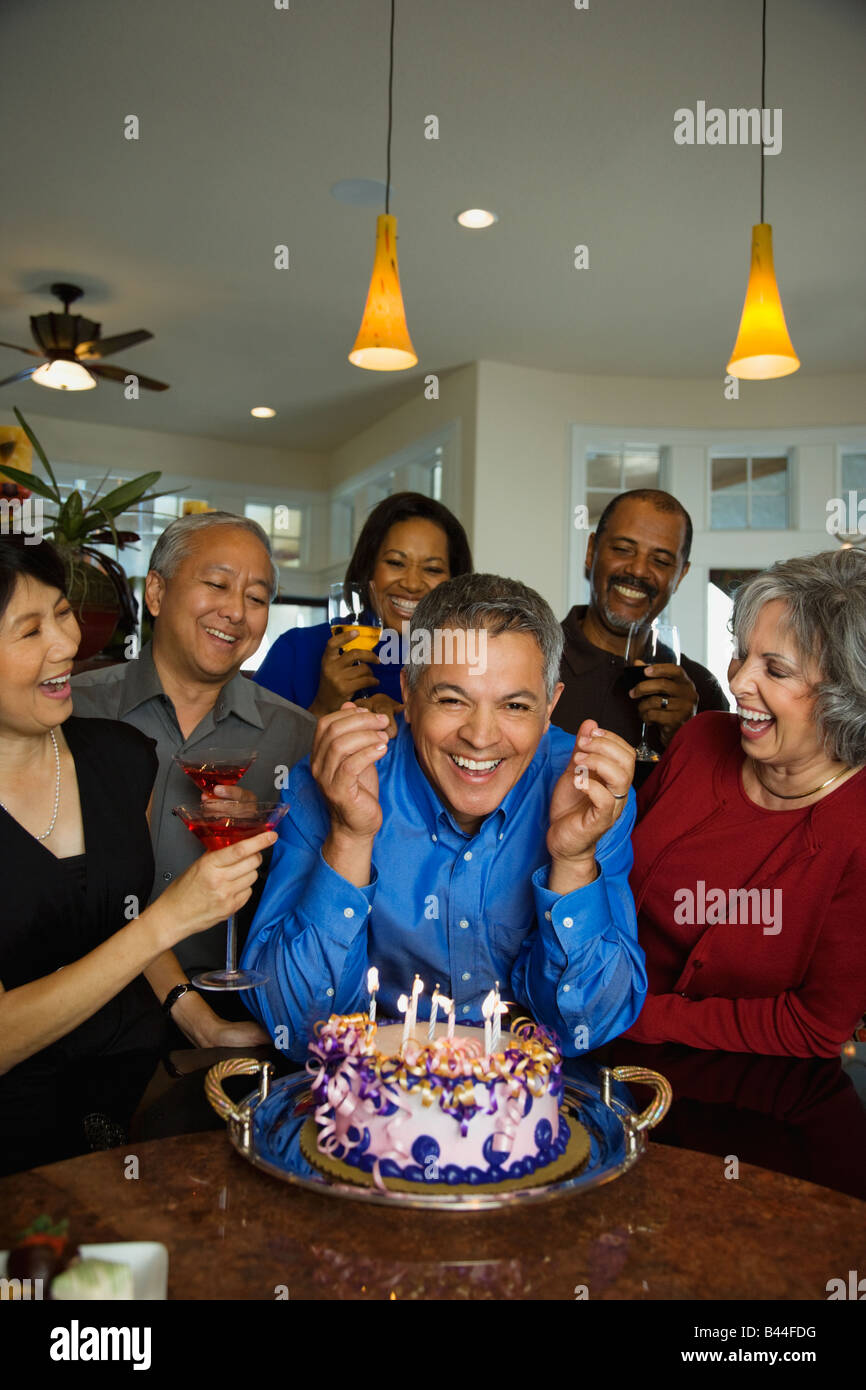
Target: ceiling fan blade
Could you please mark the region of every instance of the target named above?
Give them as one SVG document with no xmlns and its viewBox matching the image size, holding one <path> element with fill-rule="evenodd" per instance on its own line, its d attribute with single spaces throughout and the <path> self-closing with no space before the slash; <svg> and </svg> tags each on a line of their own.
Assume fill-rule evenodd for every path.
<svg viewBox="0 0 866 1390">
<path fill-rule="evenodd" d="M 132 332 L 108 338 L 100 338 L 79 344 L 76 350 L 76 354 L 79 360 L 101 359 L 152 338 L 153 334 L 146 330 L 137 330 Z"/>
<path fill-rule="evenodd" d="M 124 369 L 117 366 L 109 366 L 86 362 L 87 370 L 95 375 L 125 384 L 127 376 L 134 376 L 141 388 L 150 390 L 161 391 L 170 389 L 168 384 L 142 375 L 130 369 Z"/>
<path fill-rule="evenodd" d="M 34 366 L 24 370 L 1 381 L 0 382 L 0 387 L 29 378 L 38 368 Z"/>
<path fill-rule="evenodd" d="M 43 358 L 44 354 L 29 348 L 4 342 L 0 342 L 0 347 L 8 348 L 37 357 Z"/>
</svg>

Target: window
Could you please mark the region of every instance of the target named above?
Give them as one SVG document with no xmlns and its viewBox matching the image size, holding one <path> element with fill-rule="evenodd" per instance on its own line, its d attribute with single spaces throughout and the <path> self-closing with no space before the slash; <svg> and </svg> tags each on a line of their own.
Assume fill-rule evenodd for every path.
<svg viewBox="0 0 866 1390">
<path fill-rule="evenodd" d="M 271 540 L 273 559 L 278 566 L 289 568 L 300 568 L 303 531 L 303 510 L 280 504 L 274 505 L 254 503 L 246 503 L 244 509 L 245 516 L 261 525 Z"/>
<path fill-rule="evenodd" d="M 586 503 L 589 514 L 589 528 L 593 529 L 605 507 L 619 494 L 629 490 L 660 487 L 661 452 L 659 448 L 626 448 L 619 452 L 586 451 Z"/>
<path fill-rule="evenodd" d="M 866 499 L 866 453 L 860 452 L 842 454 L 842 492 L 847 502 L 847 494 L 852 491 L 857 493 L 857 503 Z"/>
<path fill-rule="evenodd" d="M 716 456 L 711 457 L 711 514 L 710 521 L 711 529 L 723 530 L 762 529 L 786 529 L 788 525 L 789 495 L 789 466 L 787 456 Z"/>
</svg>

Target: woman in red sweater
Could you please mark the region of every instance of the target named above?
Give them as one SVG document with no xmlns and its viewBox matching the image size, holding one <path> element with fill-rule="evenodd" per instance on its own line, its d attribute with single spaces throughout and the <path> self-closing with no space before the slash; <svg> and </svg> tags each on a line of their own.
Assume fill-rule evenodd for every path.
<svg viewBox="0 0 866 1390">
<path fill-rule="evenodd" d="M 866 860 L 866 554 L 850 549 L 777 563 L 739 590 L 732 615 L 736 654 L 727 673 L 738 713 L 704 713 L 683 725 L 639 795 L 631 885 L 638 913 L 639 940 L 646 954 L 649 989 L 643 1010 L 626 1036 L 641 1043 L 677 1042 L 700 1048 L 794 1056 L 836 1057 L 866 1008 L 866 926 L 863 903 Z"/>
</svg>

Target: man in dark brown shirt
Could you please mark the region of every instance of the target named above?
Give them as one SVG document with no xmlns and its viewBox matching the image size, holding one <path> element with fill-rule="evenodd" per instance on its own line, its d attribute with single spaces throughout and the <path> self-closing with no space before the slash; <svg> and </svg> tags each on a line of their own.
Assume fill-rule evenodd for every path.
<svg viewBox="0 0 866 1390">
<path fill-rule="evenodd" d="M 565 687 L 551 719 L 568 732 L 575 733 L 587 715 L 636 746 L 645 721 L 649 745 L 661 754 L 678 728 L 693 715 L 704 710 L 729 711 L 729 704 L 714 676 L 700 664 L 682 655 L 679 666 L 672 662 L 647 666 L 647 679 L 628 690 L 624 655 L 630 626 L 635 623 L 648 626 L 664 610 L 688 570 L 693 525 L 687 512 L 672 495 L 649 488 L 622 493 L 608 505 L 588 541 L 585 570 L 590 583 L 590 605 L 573 607 L 563 622 L 565 646 L 560 675 Z M 649 775 L 654 763 L 636 764 L 636 787 Z"/>
</svg>

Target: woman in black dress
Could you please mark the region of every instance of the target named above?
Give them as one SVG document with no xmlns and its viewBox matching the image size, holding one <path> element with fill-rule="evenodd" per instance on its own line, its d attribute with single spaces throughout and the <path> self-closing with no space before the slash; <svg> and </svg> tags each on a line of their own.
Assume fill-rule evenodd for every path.
<svg viewBox="0 0 866 1390">
<path fill-rule="evenodd" d="M 22 537 L 0 536 L 0 861 L 4 869 L 0 906 L 0 1174 L 100 1146 L 93 1124 L 106 1113 L 122 1122 L 123 1099 L 135 1094 L 133 1073 L 138 1066 L 142 1091 L 169 1023 L 143 974 L 178 942 L 223 920 L 248 900 L 264 850 L 277 839 L 272 831 L 203 856 L 148 908 L 154 864 L 146 814 L 158 762 L 153 742 L 133 727 L 110 720 L 73 718 L 69 676 L 81 633 L 65 595 L 63 563 L 47 542 L 27 546 Z"/>
</svg>

